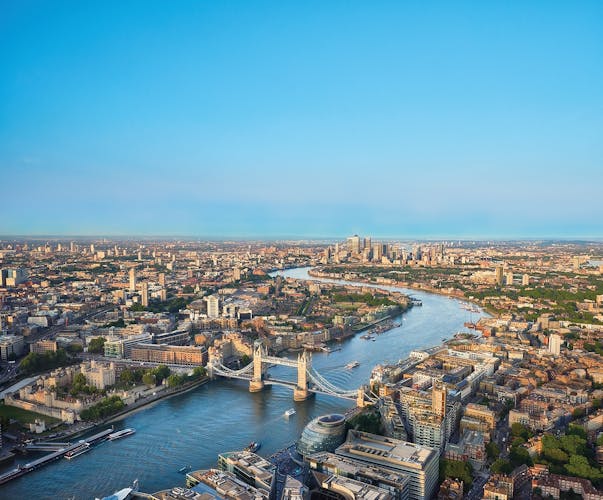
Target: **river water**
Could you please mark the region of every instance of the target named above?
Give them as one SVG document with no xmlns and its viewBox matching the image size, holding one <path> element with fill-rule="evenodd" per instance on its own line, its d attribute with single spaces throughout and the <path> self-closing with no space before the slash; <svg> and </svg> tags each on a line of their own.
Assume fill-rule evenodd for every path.
<svg viewBox="0 0 603 500">
<path fill-rule="evenodd" d="M 116 429 L 131 427 L 136 429 L 136 434 L 118 441 L 105 443 L 70 461 L 62 459 L 0 487 L 0 499 L 88 499 L 108 495 L 138 479 L 141 491 L 152 492 L 184 483 L 184 476 L 177 471 L 185 465 L 197 469 L 214 467 L 219 453 L 241 449 L 253 440 L 262 442 L 259 454 L 267 456 L 297 439 L 306 423 L 316 416 L 330 412 L 343 412 L 353 404 L 347 401 L 319 394 L 307 401 L 294 403 L 291 390 L 277 385 L 261 393 L 250 394 L 245 381 L 217 380 L 191 391 L 159 402 L 116 423 Z M 423 306 L 413 308 L 403 315 L 402 325 L 378 336 L 374 342 L 364 340 L 357 335 L 340 343 L 341 350 L 330 353 L 313 353 L 313 365 L 322 375 L 341 388 L 353 389 L 367 382 L 374 365 L 406 357 L 412 349 L 434 346 L 463 328 L 463 322 L 478 319 L 462 308 L 460 302 L 444 296 L 395 287 L 379 286 L 410 294 L 423 302 Z M 333 281 L 308 277 L 308 268 L 297 268 L 279 272 L 283 276 L 327 282 Z M 295 380 L 295 373 L 287 367 L 279 366 L 269 369 L 274 378 Z M 287 420 L 282 414 L 292 406 L 298 412 Z M 361 364 L 351 371 L 345 365 L 355 359 Z M 2 472 L 14 468 L 12 464 L 2 468 Z M 32 459 L 28 457 L 17 461 L 22 464 Z"/>
</svg>

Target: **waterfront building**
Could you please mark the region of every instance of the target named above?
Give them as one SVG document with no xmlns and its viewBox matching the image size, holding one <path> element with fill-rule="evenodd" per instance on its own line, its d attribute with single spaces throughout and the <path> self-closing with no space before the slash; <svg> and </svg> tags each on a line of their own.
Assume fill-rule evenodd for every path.
<svg viewBox="0 0 603 500">
<path fill-rule="evenodd" d="M 186 478 L 186 483 L 189 488 L 198 493 L 208 493 L 206 489 L 196 488 L 202 485 L 210 487 L 216 495 L 208 498 L 217 498 L 229 500 L 268 500 L 270 496 L 270 492 L 261 488 L 256 488 L 247 484 L 238 478 L 233 473 L 210 468 L 209 470 L 200 470 L 187 473 Z"/>
<path fill-rule="evenodd" d="M 25 345 L 24 341 L 24 337 L 20 335 L 0 335 L 0 359 L 3 361 L 7 361 L 11 359 L 19 356 L 23 353 Z"/>
<path fill-rule="evenodd" d="M 408 499 L 409 491 L 409 476 L 406 474 L 392 471 L 376 465 L 370 465 L 361 461 L 327 452 L 314 453 L 305 458 L 311 470 L 330 474 L 352 479 L 360 482 L 378 487 L 390 493 L 393 499 L 398 500 L 404 500 Z"/>
<path fill-rule="evenodd" d="M 159 363 L 181 365 L 201 365 L 205 363 L 207 359 L 207 353 L 204 347 L 190 346 L 179 346 L 150 344 L 139 344 L 133 347 L 131 351 L 131 359 L 134 361 Z"/>
<path fill-rule="evenodd" d="M 276 485 L 273 481 L 276 470 L 276 466 L 267 460 L 254 453 L 247 451 L 236 451 L 234 452 L 223 453 L 218 456 L 218 465 L 221 470 L 230 472 L 248 484 L 257 488 L 261 488 L 270 491 Z"/>
<path fill-rule="evenodd" d="M 434 495 L 437 487 L 439 468 L 439 453 L 437 449 L 423 446 L 412 443 L 354 430 L 349 430 L 346 441 L 336 449 L 336 454 L 395 471 L 404 473 L 409 476 L 409 500 L 429 500 Z"/>
<path fill-rule="evenodd" d="M 316 418 L 307 424 L 302 433 L 300 438 L 297 443 L 297 451 L 303 456 L 305 456 L 319 452 L 326 451 L 332 452 L 345 441 L 345 416 L 338 414 L 328 414 Z"/>
</svg>

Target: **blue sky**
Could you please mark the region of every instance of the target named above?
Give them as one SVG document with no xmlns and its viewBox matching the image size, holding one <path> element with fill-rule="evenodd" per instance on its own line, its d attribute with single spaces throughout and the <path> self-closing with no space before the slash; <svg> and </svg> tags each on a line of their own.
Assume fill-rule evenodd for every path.
<svg viewBox="0 0 603 500">
<path fill-rule="evenodd" d="M 343 236 L 354 232 L 392 237 L 603 237 L 603 2 L 479 2 L 356 2 L 352 1 L 258 2 L 218 1 L 40 2 L 25 1 L 1 3 L 0 9 L 0 234 L 85 234 L 231 236 Z"/>
</svg>

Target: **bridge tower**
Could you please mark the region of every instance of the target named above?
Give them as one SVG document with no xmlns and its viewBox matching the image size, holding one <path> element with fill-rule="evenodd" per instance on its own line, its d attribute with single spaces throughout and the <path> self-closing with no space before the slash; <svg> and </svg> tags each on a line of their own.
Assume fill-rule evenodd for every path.
<svg viewBox="0 0 603 500">
<path fill-rule="evenodd" d="M 297 384 L 294 390 L 294 401 L 304 401 L 313 394 L 308 389 L 307 371 L 311 368 L 312 358 L 310 353 L 304 350 L 298 355 L 297 368 Z"/>
<path fill-rule="evenodd" d="M 249 392 L 258 392 L 262 391 L 264 387 L 263 375 L 263 358 L 265 353 L 265 349 L 261 341 L 257 340 L 254 342 L 253 363 L 253 375 L 249 385 Z"/>
</svg>

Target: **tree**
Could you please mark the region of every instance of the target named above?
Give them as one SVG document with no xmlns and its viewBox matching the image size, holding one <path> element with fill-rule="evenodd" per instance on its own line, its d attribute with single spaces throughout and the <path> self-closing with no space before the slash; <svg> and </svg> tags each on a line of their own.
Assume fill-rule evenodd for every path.
<svg viewBox="0 0 603 500">
<path fill-rule="evenodd" d="M 582 408 L 575 408 L 572 413 L 572 415 L 574 419 L 578 419 L 584 416 L 585 414 L 585 410 Z"/>
<path fill-rule="evenodd" d="M 472 470 L 471 465 L 467 462 L 445 459 L 440 459 L 440 480 L 442 481 L 446 478 L 453 478 L 462 480 L 467 487 L 470 488 L 472 483 Z"/>
<path fill-rule="evenodd" d="M 134 376 L 131 370 L 127 369 L 124 369 L 120 374 L 120 382 L 124 384 L 125 385 L 131 385 L 134 380 Z"/>
<path fill-rule="evenodd" d="M 500 459 L 495 460 L 490 468 L 491 472 L 497 474 L 508 474 L 512 472 L 513 468 L 508 460 L 502 458 L 498 458 Z"/>
<path fill-rule="evenodd" d="M 183 383 L 183 379 L 180 375 L 176 374 L 172 374 L 167 377 L 167 384 L 170 388 L 179 386 Z"/>
<path fill-rule="evenodd" d="M 161 365 L 157 367 L 151 372 L 155 375 L 155 376 L 157 384 L 159 384 L 170 375 L 171 371 L 170 368 L 165 365 Z"/>
<path fill-rule="evenodd" d="M 199 379 L 203 378 L 207 376 L 207 372 L 205 368 L 202 366 L 198 366 L 193 369 L 192 378 Z"/>
<path fill-rule="evenodd" d="M 514 467 L 525 464 L 529 466 L 533 465 L 532 459 L 527 449 L 522 446 L 513 447 L 510 452 L 509 456 L 511 463 Z"/>
<path fill-rule="evenodd" d="M 156 386 L 156 378 L 154 374 L 150 372 L 146 372 L 143 376 L 142 378 L 142 382 L 146 385 L 150 387 Z"/>
<path fill-rule="evenodd" d="M 534 434 L 526 426 L 517 422 L 512 424 L 511 429 L 511 435 L 514 437 L 520 437 L 527 441 Z"/>
<path fill-rule="evenodd" d="M 103 337 L 96 337 L 98 338 L 91 339 L 89 343 L 88 344 L 88 352 L 92 353 L 103 354 L 104 352 L 104 346 L 106 339 Z"/>
<path fill-rule="evenodd" d="M 490 442 L 486 444 L 486 449 L 487 455 L 489 459 L 496 459 L 500 454 L 500 449 L 498 445 L 493 441 Z"/>
<path fill-rule="evenodd" d="M 67 351 L 73 354 L 81 353 L 83 351 L 83 347 L 81 344 L 77 343 L 72 343 L 67 346 Z"/>
<path fill-rule="evenodd" d="M 578 455 L 575 455 L 570 457 L 569 463 L 565 467 L 568 474 L 574 476 L 585 478 L 594 481 L 598 481 L 602 479 L 603 475 L 600 470 L 594 467 L 590 466 L 586 457 Z"/>
</svg>

